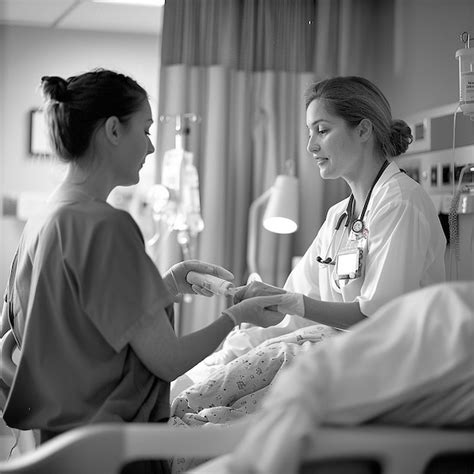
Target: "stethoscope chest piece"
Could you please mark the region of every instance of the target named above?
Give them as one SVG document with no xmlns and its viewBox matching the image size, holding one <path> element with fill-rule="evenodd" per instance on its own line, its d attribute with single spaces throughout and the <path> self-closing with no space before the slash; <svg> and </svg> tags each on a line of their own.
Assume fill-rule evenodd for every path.
<svg viewBox="0 0 474 474">
<path fill-rule="evenodd" d="M 322 265 L 334 265 L 338 268 L 338 260 L 344 260 L 344 262 L 352 262 L 355 269 L 354 271 L 346 271 L 336 272 L 341 275 L 338 279 L 352 279 L 360 277 L 365 252 L 360 249 L 363 240 L 367 240 L 368 232 L 364 224 L 364 218 L 370 199 L 373 190 L 377 182 L 390 162 L 386 160 L 379 170 L 365 200 L 360 216 L 350 224 L 350 228 L 353 234 L 354 244 L 350 244 L 344 252 L 346 258 L 338 259 L 340 250 L 344 233 L 343 232 L 335 249 L 335 258 L 329 257 L 336 235 L 344 219 L 345 219 L 345 228 L 349 227 L 349 225 L 354 208 L 354 195 L 351 194 L 346 210 L 338 219 L 331 238 L 325 259 L 320 256 L 316 257 L 316 261 Z M 345 271 L 352 265 L 345 265 Z M 355 249 L 350 247 L 355 245 Z"/>
<path fill-rule="evenodd" d="M 359 219 L 356 219 L 352 224 L 351 228 L 354 233 L 359 234 L 363 231 L 364 227 L 363 221 Z"/>
</svg>

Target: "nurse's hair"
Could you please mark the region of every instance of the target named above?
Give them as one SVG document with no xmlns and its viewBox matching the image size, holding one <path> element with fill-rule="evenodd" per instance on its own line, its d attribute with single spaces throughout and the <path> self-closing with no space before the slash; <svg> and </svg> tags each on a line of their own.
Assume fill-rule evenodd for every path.
<svg viewBox="0 0 474 474">
<path fill-rule="evenodd" d="M 383 156 L 395 157 L 405 152 L 413 139 L 410 127 L 402 120 L 393 120 L 390 105 L 383 93 L 371 82 L 365 78 L 355 76 L 335 77 L 323 80 L 311 85 L 305 92 L 305 104 L 307 109 L 311 102 L 317 99 L 321 99 L 329 112 L 344 119 L 350 127 L 355 127 L 364 119 L 370 120 L 372 124 L 375 138 L 375 146 Z"/>
<path fill-rule="evenodd" d="M 41 88 L 45 102 L 45 111 L 51 145 L 58 156 L 65 161 L 78 161 L 88 148 L 92 138 L 98 127 L 110 117 L 115 116 L 123 123 L 127 122 L 132 114 L 138 111 L 142 105 L 148 98 L 147 92 L 133 79 L 125 75 L 113 71 L 101 69 L 97 69 L 66 79 L 56 76 L 45 76 L 41 78 Z"/>
</svg>

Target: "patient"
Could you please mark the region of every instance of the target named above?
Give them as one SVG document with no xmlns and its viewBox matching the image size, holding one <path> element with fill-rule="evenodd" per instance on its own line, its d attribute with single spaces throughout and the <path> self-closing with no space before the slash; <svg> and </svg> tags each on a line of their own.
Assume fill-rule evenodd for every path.
<svg viewBox="0 0 474 474">
<path fill-rule="evenodd" d="M 275 474 L 296 472 L 300 461 L 310 443 L 317 448 L 317 428 L 321 424 L 344 425 L 356 425 L 364 423 L 418 426 L 459 427 L 474 427 L 474 281 L 437 284 L 405 295 L 384 306 L 374 315 L 350 331 L 316 346 L 297 358 L 294 364 L 277 377 L 263 401 L 263 406 L 253 417 L 250 429 L 231 455 L 202 466 L 194 472 L 245 473 L 263 472 Z"/>
</svg>

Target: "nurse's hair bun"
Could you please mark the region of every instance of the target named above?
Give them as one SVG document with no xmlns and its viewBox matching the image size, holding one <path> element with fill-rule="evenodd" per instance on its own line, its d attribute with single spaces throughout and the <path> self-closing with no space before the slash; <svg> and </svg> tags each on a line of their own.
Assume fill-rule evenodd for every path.
<svg viewBox="0 0 474 474">
<path fill-rule="evenodd" d="M 56 76 L 43 76 L 41 79 L 41 85 L 43 93 L 46 99 L 50 99 L 57 102 L 63 103 L 68 101 L 70 97 L 68 91 L 68 84 L 66 80 L 60 77 Z"/>
<path fill-rule="evenodd" d="M 392 156 L 398 156 L 406 152 L 413 139 L 412 133 L 410 128 L 405 121 L 401 120 L 392 120 L 390 129 L 390 133 L 391 153 L 388 153 Z"/>
</svg>

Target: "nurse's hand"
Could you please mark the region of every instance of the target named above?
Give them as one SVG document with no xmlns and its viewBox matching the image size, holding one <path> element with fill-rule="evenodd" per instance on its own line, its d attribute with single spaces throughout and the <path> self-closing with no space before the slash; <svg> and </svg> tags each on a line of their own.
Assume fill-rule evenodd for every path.
<svg viewBox="0 0 474 474">
<path fill-rule="evenodd" d="M 279 305 L 282 296 L 261 296 L 247 299 L 239 303 L 224 310 L 223 313 L 229 317 L 235 325 L 239 325 L 244 322 L 250 323 L 257 326 L 266 327 L 272 326 L 277 324 L 283 320 L 285 313 L 280 311 Z"/>
<path fill-rule="evenodd" d="M 238 288 L 234 295 L 234 303 L 236 304 L 246 299 L 251 298 L 258 296 L 266 296 L 277 295 L 287 293 L 284 289 L 270 285 L 260 281 L 254 281 L 246 285 Z"/>
<path fill-rule="evenodd" d="M 191 270 L 198 273 L 209 274 L 231 282 L 234 278 L 234 276 L 231 272 L 220 266 L 197 260 L 185 260 L 174 265 L 164 274 L 163 279 L 168 291 L 175 297 L 181 294 L 199 294 L 205 296 L 212 296 L 214 294 L 207 289 L 196 284 L 191 284 L 187 281 L 186 276 Z"/>
</svg>

